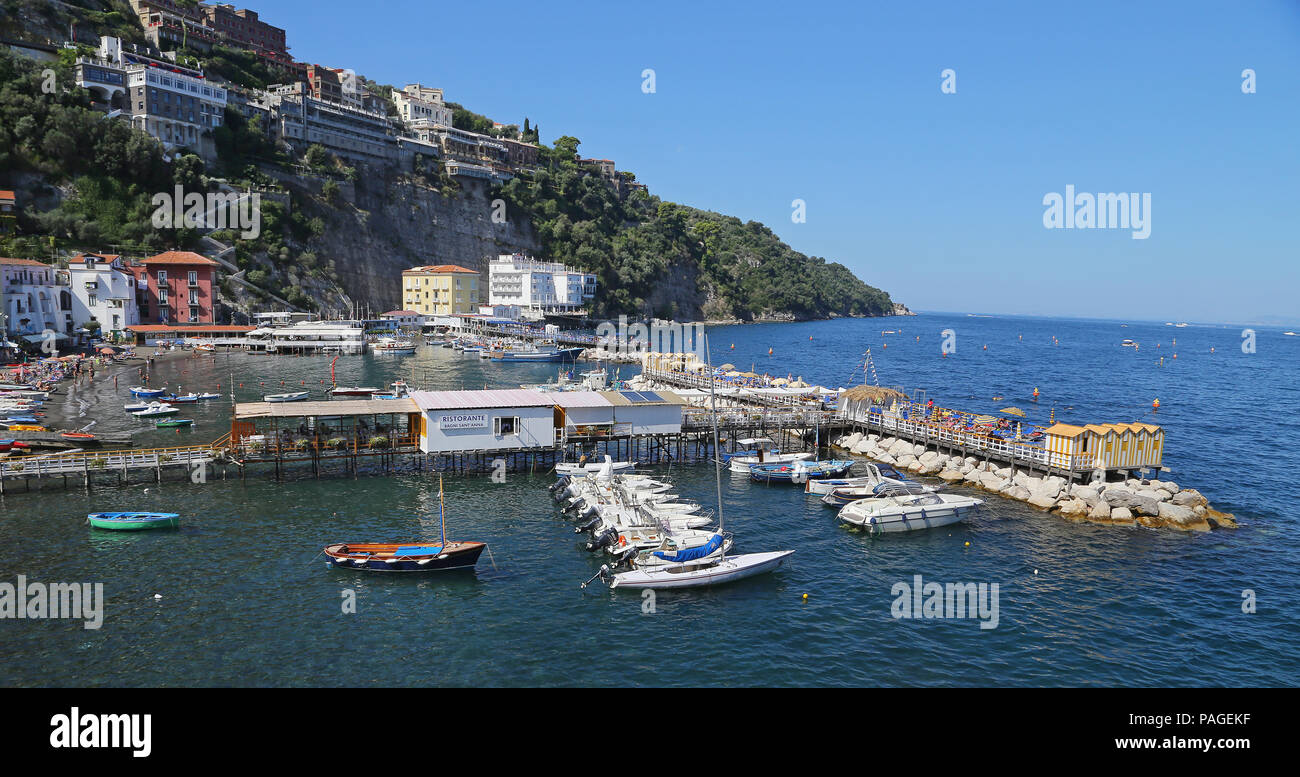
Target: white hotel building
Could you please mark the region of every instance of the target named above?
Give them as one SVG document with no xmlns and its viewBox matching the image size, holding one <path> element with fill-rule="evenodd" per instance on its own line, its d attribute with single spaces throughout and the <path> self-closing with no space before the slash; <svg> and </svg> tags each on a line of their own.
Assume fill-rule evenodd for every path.
<svg viewBox="0 0 1300 777">
<path fill-rule="evenodd" d="M 539 261 L 523 254 L 501 254 L 489 263 L 489 306 L 505 305 L 518 306 L 522 309 L 546 312 L 572 312 L 580 309 L 594 298 L 596 290 L 596 275 L 568 268 L 564 264 Z"/>
<path fill-rule="evenodd" d="M 119 256 L 87 254 L 68 260 L 73 318 L 79 326 L 91 321 L 99 322 L 102 336 L 124 335 L 126 328 L 140 323 L 137 304 L 136 281 Z"/>
</svg>

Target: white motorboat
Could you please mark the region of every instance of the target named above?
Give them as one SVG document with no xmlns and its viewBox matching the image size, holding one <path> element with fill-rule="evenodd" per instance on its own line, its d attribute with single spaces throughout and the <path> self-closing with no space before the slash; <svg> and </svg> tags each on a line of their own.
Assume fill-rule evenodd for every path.
<svg viewBox="0 0 1300 777">
<path fill-rule="evenodd" d="M 380 339 L 372 345 L 372 351 L 376 354 L 399 355 L 414 355 L 417 347 L 415 341 L 405 340 L 400 340 L 393 338 L 386 337 Z"/>
<path fill-rule="evenodd" d="M 721 584 L 774 570 L 795 551 L 788 550 L 728 556 L 708 557 L 694 562 L 679 562 L 638 568 L 612 575 L 611 588 L 661 589 L 695 587 Z"/>
<path fill-rule="evenodd" d="M 278 394 L 266 395 L 262 398 L 265 402 L 272 403 L 299 401 L 307 399 L 310 393 L 309 391 L 301 391 L 299 392 L 293 392 Z"/>
<path fill-rule="evenodd" d="M 557 463 L 554 469 L 558 475 L 592 475 L 598 473 L 604 464 L 597 461 L 597 463 Z M 611 472 L 616 473 L 628 472 L 634 469 L 635 462 L 611 462 Z M 609 461 L 608 455 L 605 461 Z"/>
<path fill-rule="evenodd" d="M 742 473 L 747 475 L 751 473 L 751 467 L 756 464 L 787 464 L 814 459 L 815 452 L 783 453 L 774 450 L 770 452 L 760 450 L 752 454 L 732 456 L 728 461 L 730 471 L 734 473 Z"/>
<path fill-rule="evenodd" d="M 178 408 L 165 404 L 158 407 L 151 407 L 142 411 L 133 412 L 132 415 L 138 418 L 146 418 L 167 415 L 172 415 L 180 412 Z"/>
<path fill-rule="evenodd" d="M 164 407 L 171 407 L 168 403 L 160 401 L 150 401 L 148 402 L 138 402 L 124 405 L 124 410 L 130 413 L 136 413 L 152 409 Z"/>
<path fill-rule="evenodd" d="M 838 518 L 843 523 L 868 530 L 872 533 L 900 532 L 944 526 L 958 522 L 977 507 L 983 504 L 983 500 L 954 494 L 926 493 L 860 500 L 848 504 L 839 511 Z"/>
<path fill-rule="evenodd" d="M 881 483 L 902 484 L 911 482 L 904 479 L 897 471 L 890 468 L 890 472 L 898 477 L 885 476 L 878 465 L 868 462 L 856 462 L 857 466 L 864 470 L 865 475 L 843 478 L 831 478 L 809 479 L 805 485 L 805 492 L 814 495 L 826 495 L 837 489 L 846 488 L 854 488 L 866 486 L 874 486 Z"/>
</svg>

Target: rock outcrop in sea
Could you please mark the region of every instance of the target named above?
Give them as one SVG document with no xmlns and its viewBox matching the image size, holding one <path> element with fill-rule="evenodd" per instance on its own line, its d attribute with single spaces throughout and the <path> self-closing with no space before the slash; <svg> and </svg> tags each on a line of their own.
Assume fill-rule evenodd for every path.
<svg viewBox="0 0 1300 777">
<path fill-rule="evenodd" d="M 1063 477 L 1039 475 L 996 462 L 985 462 L 970 456 L 947 455 L 907 440 L 874 434 L 853 433 L 837 439 L 832 444 L 855 455 L 864 456 L 918 475 L 936 477 L 947 483 L 972 486 L 1058 514 L 1070 520 L 1108 525 L 1174 529 L 1186 531 L 1208 531 L 1215 528 L 1237 528 L 1234 516 L 1213 509 L 1205 496 L 1195 489 L 1181 487 L 1170 480 L 1128 480 L 1086 484 L 1070 483 Z"/>
</svg>

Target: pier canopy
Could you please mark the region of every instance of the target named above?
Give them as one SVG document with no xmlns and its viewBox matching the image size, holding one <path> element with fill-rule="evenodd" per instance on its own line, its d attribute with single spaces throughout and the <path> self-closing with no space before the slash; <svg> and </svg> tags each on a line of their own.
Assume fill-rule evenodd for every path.
<svg viewBox="0 0 1300 777">
<path fill-rule="evenodd" d="M 685 399 L 671 391 L 615 391 L 593 392 L 551 392 L 556 408 L 557 429 L 565 436 L 612 436 L 676 434 L 681 431 L 682 407 L 688 403 Z"/>
<path fill-rule="evenodd" d="M 247 455 L 266 453 L 285 456 L 294 453 L 371 450 L 389 450 L 414 447 L 420 417 L 417 405 L 410 398 L 381 400 L 373 399 L 293 402 L 249 402 L 236 404 L 231 425 L 231 443 Z"/>
<path fill-rule="evenodd" d="M 136 345 L 151 345 L 159 341 L 198 339 L 213 341 L 229 340 L 234 341 L 242 339 L 255 329 L 251 326 L 203 324 L 134 324 L 124 328 L 134 340 Z"/>
</svg>

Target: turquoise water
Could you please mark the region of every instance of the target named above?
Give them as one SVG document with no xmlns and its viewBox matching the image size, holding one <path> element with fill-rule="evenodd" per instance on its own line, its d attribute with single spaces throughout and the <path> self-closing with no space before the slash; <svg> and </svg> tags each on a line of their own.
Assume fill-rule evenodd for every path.
<svg viewBox="0 0 1300 777">
<path fill-rule="evenodd" d="M 476 574 L 399 579 L 327 569 L 318 553 L 327 542 L 437 537 L 438 481 L 433 473 L 273 482 L 268 475 L 186 482 L 11 493 L 0 500 L 4 537 L 0 580 L 103 582 L 107 601 L 103 628 L 92 632 L 71 621 L 0 621 L 0 684 L 17 685 L 1294 685 L 1300 675 L 1300 633 L 1294 615 L 1294 439 L 1300 402 L 1300 339 L 1260 329 L 1255 354 L 1242 353 L 1240 328 L 926 315 L 914 317 L 713 328 L 715 360 L 827 384 L 844 385 L 870 345 L 882 383 L 925 389 L 940 404 L 990 412 L 1014 403 L 1044 423 L 1053 405 L 1060 420 L 1083 422 L 1153 420 L 1167 428 L 1166 477 L 1203 491 L 1217 508 L 1237 514 L 1243 528 L 1200 535 L 1073 524 L 996 496 L 974 518 L 950 528 L 873 539 L 838 528 L 832 510 L 794 489 L 722 475 L 728 530 L 736 531 L 738 551 L 797 550 L 777 573 L 712 590 L 659 592 L 648 614 L 638 593 L 579 587 L 600 565 L 552 505 L 543 476 L 446 477 L 450 536 L 490 542 Z M 428 372 L 439 388 L 509 387 L 554 376 L 548 365 L 495 365 L 438 348 L 407 359 L 341 358 L 338 382 L 368 384 Z M 241 400 L 328 378 L 328 358 L 221 357 L 158 364 L 153 383 L 201 390 L 243 382 Z M 892 586 L 916 575 L 940 583 L 999 583 L 999 626 L 983 631 L 976 620 L 894 619 Z M 117 535 L 87 529 L 84 513 L 112 509 L 176 510 L 186 517 L 178 532 Z M 130 428 L 124 379 L 79 390 L 75 407 L 102 430 Z M 192 432 L 141 431 L 141 445 L 212 439 L 229 429 L 223 402 L 195 409 Z M 654 468 L 687 497 L 714 503 L 713 469 L 705 464 Z M 956 333 L 957 353 L 940 357 L 944 329 Z M 1256 592 L 1258 612 L 1242 613 L 1244 589 Z M 341 611 L 346 593 L 355 594 L 356 613 Z M 1119 347 L 1125 337 L 1142 342 L 1139 352 Z"/>
</svg>

